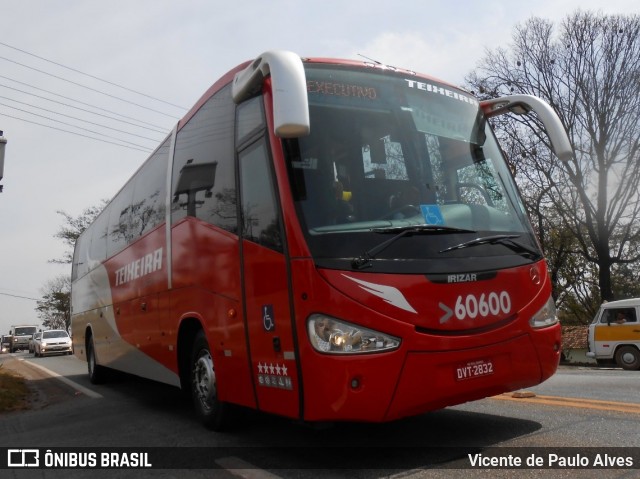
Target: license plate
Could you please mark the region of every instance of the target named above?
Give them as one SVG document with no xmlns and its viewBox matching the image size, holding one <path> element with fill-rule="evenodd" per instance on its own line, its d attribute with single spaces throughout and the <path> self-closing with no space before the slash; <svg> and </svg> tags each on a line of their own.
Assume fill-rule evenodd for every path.
<svg viewBox="0 0 640 479">
<path fill-rule="evenodd" d="M 494 370 L 493 362 L 490 360 L 485 360 L 483 359 L 469 362 L 458 366 L 456 369 L 456 380 L 463 380 L 486 376 L 493 374 Z"/>
</svg>

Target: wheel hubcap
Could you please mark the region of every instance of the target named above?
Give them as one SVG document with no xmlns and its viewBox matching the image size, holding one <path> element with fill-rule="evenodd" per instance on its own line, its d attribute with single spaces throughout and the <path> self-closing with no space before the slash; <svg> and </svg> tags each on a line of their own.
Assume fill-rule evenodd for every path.
<svg viewBox="0 0 640 479">
<path fill-rule="evenodd" d="M 212 358 L 211 357 L 208 351 L 204 351 L 194 364 L 194 373 L 193 378 L 194 389 L 196 396 L 200 401 L 204 409 L 211 409 L 215 401 L 217 391 L 216 390 L 216 381 Z"/>
<path fill-rule="evenodd" d="M 634 354 L 627 352 L 622 355 L 622 359 L 625 364 L 630 364 L 634 363 L 635 359 L 635 358 Z"/>
</svg>

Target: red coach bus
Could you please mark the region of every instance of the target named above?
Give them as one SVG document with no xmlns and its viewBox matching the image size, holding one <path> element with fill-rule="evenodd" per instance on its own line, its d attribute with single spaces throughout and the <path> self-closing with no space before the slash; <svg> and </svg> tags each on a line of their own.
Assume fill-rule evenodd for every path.
<svg viewBox="0 0 640 479">
<path fill-rule="evenodd" d="M 301 58 L 291 52 L 273 51 L 231 70 L 211 87 L 77 241 L 73 260 L 72 323 L 75 354 L 87 360 L 91 382 L 100 382 L 110 368 L 181 387 L 191 393 L 197 413 L 206 425 L 217 430 L 228 422 L 230 405 L 239 405 L 306 421 L 387 421 L 538 384 L 556 372 L 560 353 L 560 337 L 546 264 L 511 175 L 486 118 L 497 114 L 536 111 L 559 157 L 571 155 L 569 141 L 556 114 L 538 98 L 522 95 L 479 102 L 471 94 L 415 72 L 363 62 Z"/>
</svg>

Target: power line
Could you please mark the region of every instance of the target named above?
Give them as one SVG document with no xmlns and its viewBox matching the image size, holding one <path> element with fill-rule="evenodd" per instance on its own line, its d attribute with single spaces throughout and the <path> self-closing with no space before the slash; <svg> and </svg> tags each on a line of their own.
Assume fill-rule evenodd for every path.
<svg viewBox="0 0 640 479">
<path fill-rule="evenodd" d="M 125 140 L 119 136 L 112 136 L 107 134 L 62 121 L 58 118 L 41 115 L 29 110 L 16 107 L 10 104 L 0 103 L 2 106 L 53 122 L 57 125 L 64 125 L 90 133 L 91 135 L 83 134 L 20 117 L 1 112 L 0 115 L 36 125 L 90 139 L 147 153 L 153 149 Z M 30 96 L 41 99 L 86 113 L 96 115 L 110 120 L 127 124 L 136 128 L 141 128 L 162 134 L 166 133 L 166 128 L 112 111 L 29 84 L 1 75 L 0 77 L 8 80 L 51 95 L 123 118 L 130 119 L 133 123 L 55 100 L 26 91 L 0 84 L 0 86 Z M 128 100 L 106 92 L 48 72 L 0 55 L 0 59 L 94 92 L 125 103 L 162 115 L 176 119 L 172 115 Z M 56 115 L 72 119 L 76 121 L 93 125 L 123 134 L 130 135 L 157 143 L 159 140 L 108 126 L 103 124 L 90 121 L 81 117 L 69 115 L 57 110 L 48 109 L 5 96 L 0 97 L 11 102 L 33 108 Z M 67 66 L 4 43 L 0 42 L 4 46 L 66 69 L 148 98 L 179 108 L 184 108 L 136 91 Z M 110 141 L 92 136 L 95 135 L 116 141 Z"/>
<path fill-rule="evenodd" d="M 105 92 L 76 82 L 30 66 L 2 56 L 0 56 L 0 59 L 49 76 L 86 89 L 129 104 L 162 115 L 172 118 L 178 119 L 178 117 L 136 103 Z"/>
<path fill-rule="evenodd" d="M 58 101 L 39 95 L 22 90 L 0 83 L 0 87 L 8 89 L 31 96 L 64 106 L 70 108 L 118 122 L 124 123 L 136 127 L 163 134 L 165 134 L 167 130 L 159 130 L 130 122 L 110 116 L 96 112 Z M 44 90 L 46 92 L 55 95 L 55 93 Z M 88 105 L 94 108 L 99 108 L 92 105 Z M 152 125 L 157 128 L 161 128 L 160 126 Z M 124 116 L 114 112 L 113 114 Z M 2 78 L 8 78 L 1 75 L 0 76 Z M 150 124 L 145 122 L 141 122 L 139 123 Z M 12 81 L 18 81 L 10 79 Z M 17 101 L 16 99 L 11 101 Z M 139 121 L 134 119 L 133 119 L 135 121 Z"/>
<path fill-rule="evenodd" d="M 24 296 L 0 292 L 0 295 L 12 297 L 17 298 L 30 300 L 35 301 L 40 301 L 40 299 Z"/>
<path fill-rule="evenodd" d="M 0 116 L 3 116 L 14 119 L 40 126 L 63 132 L 72 134 L 78 136 L 102 142 L 135 150 L 147 153 L 151 153 L 152 149 L 143 146 L 135 147 L 102 139 L 63 129 L 41 123 L 36 122 L 4 113 L 0 111 Z"/>
<path fill-rule="evenodd" d="M 38 109 L 46 112 L 51 113 L 93 125 L 108 129 L 114 131 L 143 139 L 152 141 L 157 143 L 162 139 L 151 138 L 140 135 L 123 130 L 122 130 L 98 123 L 93 122 L 69 115 L 51 110 L 24 102 L 16 100 L 11 98 L 5 97 L 0 95 L 0 98 L 14 102 L 23 105 Z M 0 102 L 0 105 L 5 106 L 16 109 L 16 108 L 5 104 Z M 25 110 L 19 110 L 24 112 L 34 114 Z"/>
<path fill-rule="evenodd" d="M 16 47 L 0 42 L 0 45 L 4 46 L 39 59 L 74 72 L 97 80 L 125 90 L 157 101 L 186 111 L 187 108 L 180 106 L 135 90 L 129 88 L 113 82 L 98 77 L 48 59 Z"/>
<path fill-rule="evenodd" d="M 161 126 L 155 125 L 151 123 L 127 116 L 120 113 L 103 108 L 72 98 L 35 86 L 7 77 L 3 75 L 0 75 L 0 78 L 24 85 L 34 89 L 48 93 L 67 100 L 74 101 L 82 105 L 89 106 L 98 110 L 105 111 L 112 114 L 117 115 L 130 120 L 136 121 L 143 124 L 152 126 L 156 128 L 164 128 Z M 30 96 L 32 93 L 23 92 Z M 157 133 L 163 133 L 161 130 Z"/>
<path fill-rule="evenodd" d="M 114 139 L 123 143 L 129 144 L 141 148 L 147 148 L 144 146 L 140 145 L 115 137 L 96 131 L 85 128 L 69 123 L 64 122 L 42 115 L 9 105 L 2 103 L 0 103 L 1 106 L 3 106 L 44 119 L 75 128 L 105 137 L 106 138 Z"/>
</svg>

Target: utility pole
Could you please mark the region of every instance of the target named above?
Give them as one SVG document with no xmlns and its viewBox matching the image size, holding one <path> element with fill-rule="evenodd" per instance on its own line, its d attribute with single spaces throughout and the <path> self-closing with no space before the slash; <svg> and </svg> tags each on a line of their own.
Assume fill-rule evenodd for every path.
<svg viewBox="0 0 640 479">
<path fill-rule="evenodd" d="M 3 176 L 4 169 L 4 165 L 5 149 L 7 142 L 6 138 L 3 137 L 3 131 L 0 130 L 0 180 L 2 180 Z M 0 185 L 0 194 L 3 190 L 3 185 Z"/>
</svg>

